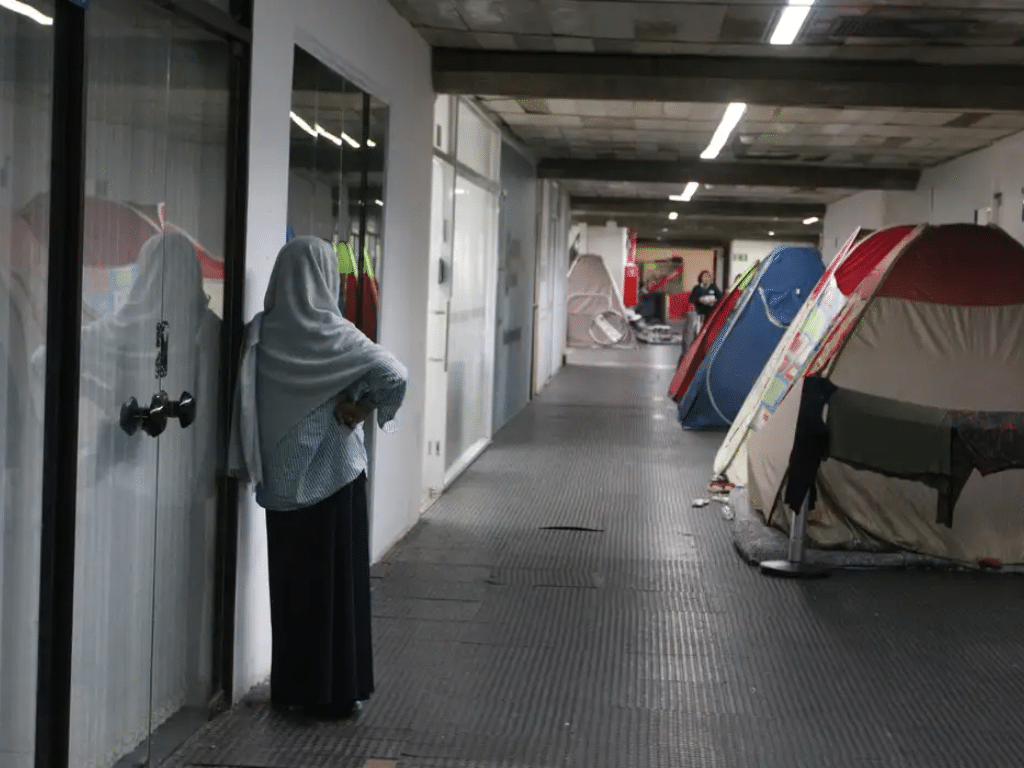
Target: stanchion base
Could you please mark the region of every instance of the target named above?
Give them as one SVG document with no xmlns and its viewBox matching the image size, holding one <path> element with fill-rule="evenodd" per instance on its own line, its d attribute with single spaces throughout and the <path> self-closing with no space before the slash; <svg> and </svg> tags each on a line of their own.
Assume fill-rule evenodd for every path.
<svg viewBox="0 0 1024 768">
<path fill-rule="evenodd" d="M 760 564 L 761 573 L 767 576 L 772 576 L 784 578 L 803 579 L 824 578 L 831 575 L 830 569 L 813 564 L 794 562 L 787 560 L 778 560 L 776 561 L 765 561 Z"/>
</svg>

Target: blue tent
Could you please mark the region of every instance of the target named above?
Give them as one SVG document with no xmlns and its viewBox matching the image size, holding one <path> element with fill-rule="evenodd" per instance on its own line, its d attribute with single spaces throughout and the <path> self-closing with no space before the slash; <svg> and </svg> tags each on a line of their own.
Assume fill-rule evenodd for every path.
<svg viewBox="0 0 1024 768">
<path fill-rule="evenodd" d="M 750 390 L 790 324 L 824 273 L 823 257 L 817 250 L 807 247 L 779 246 L 764 260 L 697 372 L 686 394 L 678 403 L 679 421 L 684 428 L 705 430 L 724 429 L 730 425 L 742 406 Z"/>
</svg>

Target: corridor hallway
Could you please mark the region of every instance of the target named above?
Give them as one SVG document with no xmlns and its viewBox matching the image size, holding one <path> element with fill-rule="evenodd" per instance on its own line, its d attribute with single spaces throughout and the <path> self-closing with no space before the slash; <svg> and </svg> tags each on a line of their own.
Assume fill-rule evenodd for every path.
<svg viewBox="0 0 1024 768">
<path fill-rule="evenodd" d="M 732 547 L 729 525 L 717 504 L 697 509 L 690 502 L 706 495 L 709 465 L 722 435 L 682 432 L 666 392 L 677 350 L 651 347 L 644 352 L 604 353 L 599 366 L 567 368 L 429 512 L 420 525 L 375 568 L 374 603 L 378 690 L 357 721 L 338 725 L 289 721 L 270 712 L 263 689 L 199 734 L 171 761 L 173 765 L 233 768 L 766 768 L 1018 768 L 1024 764 L 1024 623 L 1019 578 L 961 574 L 845 572 L 814 584 L 769 580 L 741 561 Z M 544 530 L 561 526 L 596 530 Z"/>
</svg>

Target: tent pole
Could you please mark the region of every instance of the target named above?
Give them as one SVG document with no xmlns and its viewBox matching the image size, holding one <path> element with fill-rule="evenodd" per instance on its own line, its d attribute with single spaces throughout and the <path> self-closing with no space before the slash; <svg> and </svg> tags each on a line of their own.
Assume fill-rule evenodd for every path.
<svg viewBox="0 0 1024 768">
<path fill-rule="evenodd" d="M 809 492 L 791 521 L 788 556 L 788 560 L 765 561 L 760 564 L 760 569 L 763 575 L 792 578 L 822 578 L 830 575 L 829 570 L 822 566 L 812 564 L 805 562 L 806 536 L 806 524 L 809 511 Z"/>
</svg>

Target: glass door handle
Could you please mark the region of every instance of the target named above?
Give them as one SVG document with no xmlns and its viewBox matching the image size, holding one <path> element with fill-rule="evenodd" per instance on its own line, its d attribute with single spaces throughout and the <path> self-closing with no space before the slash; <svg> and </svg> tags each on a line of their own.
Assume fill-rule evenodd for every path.
<svg viewBox="0 0 1024 768">
<path fill-rule="evenodd" d="M 177 418 L 182 428 L 188 428 L 195 420 L 197 406 L 194 397 L 185 390 L 177 402 L 171 401 L 167 402 L 168 416 L 172 418 Z"/>
<path fill-rule="evenodd" d="M 141 406 L 133 396 L 121 408 L 119 423 L 123 431 L 131 437 L 141 428 L 143 432 L 154 438 L 160 435 L 166 428 L 168 419 L 172 416 L 171 412 L 173 404 L 165 392 L 161 391 L 153 396 L 149 407 Z"/>
<path fill-rule="evenodd" d="M 140 405 L 135 397 L 132 397 L 122 405 L 120 415 L 119 424 L 122 430 L 129 436 L 134 436 L 148 415 L 148 409 L 144 408 Z"/>
</svg>

